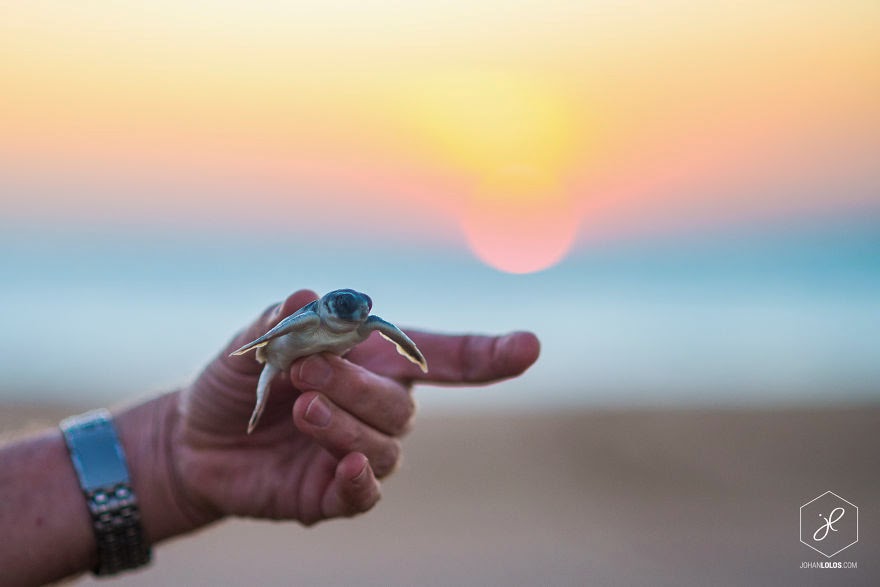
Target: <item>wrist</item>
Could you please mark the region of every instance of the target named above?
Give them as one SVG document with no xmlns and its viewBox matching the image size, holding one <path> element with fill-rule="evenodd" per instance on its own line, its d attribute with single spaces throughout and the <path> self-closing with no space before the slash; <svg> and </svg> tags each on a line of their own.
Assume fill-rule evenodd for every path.
<svg viewBox="0 0 880 587">
<path fill-rule="evenodd" d="M 140 504 L 143 525 L 148 541 L 154 544 L 171 537 L 194 531 L 217 520 L 220 516 L 197 506 L 182 480 L 179 454 L 180 446 L 180 431 L 179 392 L 173 392 L 115 414 L 114 418 L 130 469 L 133 487 Z"/>
</svg>

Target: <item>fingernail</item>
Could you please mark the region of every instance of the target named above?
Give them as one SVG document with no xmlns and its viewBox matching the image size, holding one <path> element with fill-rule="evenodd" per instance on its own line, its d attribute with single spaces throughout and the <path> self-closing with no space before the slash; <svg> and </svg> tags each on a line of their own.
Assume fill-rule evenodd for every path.
<svg viewBox="0 0 880 587">
<path fill-rule="evenodd" d="M 316 388 L 321 388 L 327 383 L 330 378 L 332 373 L 332 369 L 327 360 L 319 355 L 313 355 L 302 362 L 300 367 L 299 376 L 300 380 Z"/>
<path fill-rule="evenodd" d="M 369 462 L 368 459 L 365 459 L 361 471 L 351 480 L 356 483 L 359 483 L 366 479 L 368 472 L 368 466 Z"/>
<path fill-rule="evenodd" d="M 329 424 L 331 417 L 331 410 L 324 400 L 322 400 L 320 396 L 315 396 L 308 405 L 304 417 L 308 422 L 318 427 L 324 428 Z"/>
</svg>

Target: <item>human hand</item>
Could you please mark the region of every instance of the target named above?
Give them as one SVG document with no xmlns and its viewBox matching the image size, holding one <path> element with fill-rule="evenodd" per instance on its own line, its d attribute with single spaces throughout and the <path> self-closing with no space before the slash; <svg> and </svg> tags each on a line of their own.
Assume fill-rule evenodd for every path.
<svg viewBox="0 0 880 587">
<path fill-rule="evenodd" d="M 174 421 L 169 449 L 178 501 L 196 526 L 227 515 L 296 520 L 308 525 L 326 519 L 368 511 L 380 498 L 380 480 L 393 472 L 399 460 L 401 449 L 399 439 L 409 428 L 416 408 L 411 393 L 412 383 L 475 384 L 492 382 L 521 374 L 537 359 L 540 344 L 532 333 L 516 333 L 503 337 L 441 335 L 407 330 L 428 360 L 428 374 L 398 355 L 393 346 L 375 335 L 349 352 L 344 358 L 329 354 L 315 355 L 297 360 L 273 381 L 271 395 L 259 426 L 252 435 L 246 434 L 248 420 L 254 406 L 256 385 L 262 366 L 251 356 L 228 356 L 230 352 L 261 334 L 318 296 L 302 289 L 268 310 L 245 330 L 239 333 L 177 400 L 179 415 Z"/>
</svg>

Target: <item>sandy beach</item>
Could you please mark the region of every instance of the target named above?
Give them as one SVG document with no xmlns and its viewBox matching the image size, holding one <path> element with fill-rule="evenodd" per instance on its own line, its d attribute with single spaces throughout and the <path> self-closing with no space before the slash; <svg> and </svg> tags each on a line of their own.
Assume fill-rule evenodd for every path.
<svg viewBox="0 0 880 587">
<path fill-rule="evenodd" d="M 405 465 L 384 485 L 384 498 L 374 511 L 353 521 L 335 521 L 307 529 L 296 524 L 229 520 L 195 535 L 158 546 L 153 566 L 113 583 L 121 585 L 875 585 L 880 583 L 880 450 L 880 407 L 799 411 L 571 411 L 564 413 L 508 416 L 423 414 L 405 444 Z M 799 506 L 830 489 L 859 506 L 860 541 L 830 561 L 856 561 L 858 569 L 801 569 L 801 562 L 827 560 L 798 542 Z M 67 410 L 5 406 L 0 414 L 0 428 L 5 434 L 17 428 L 54 422 Z M 82 587 L 109 583 L 84 576 L 71 583 Z"/>
</svg>

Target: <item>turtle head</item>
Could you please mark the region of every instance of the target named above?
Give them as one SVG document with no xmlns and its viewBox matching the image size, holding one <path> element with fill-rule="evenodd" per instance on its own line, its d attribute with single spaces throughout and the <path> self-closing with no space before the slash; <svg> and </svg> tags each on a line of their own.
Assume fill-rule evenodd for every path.
<svg viewBox="0 0 880 587">
<path fill-rule="evenodd" d="M 372 307 L 372 301 L 369 296 L 351 289 L 340 289 L 328 293 L 321 298 L 318 305 L 318 311 L 327 326 L 333 330 L 350 330 L 356 325 L 363 323 L 368 317 Z"/>
</svg>

